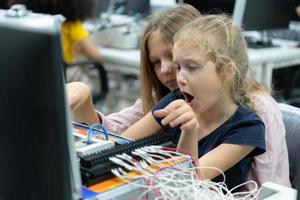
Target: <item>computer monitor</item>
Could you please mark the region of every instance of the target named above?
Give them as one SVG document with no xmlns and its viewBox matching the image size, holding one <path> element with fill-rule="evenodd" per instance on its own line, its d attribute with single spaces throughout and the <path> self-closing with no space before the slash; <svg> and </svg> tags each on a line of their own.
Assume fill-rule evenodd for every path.
<svg viewBox="0 0 300 200">
<path fill-rule="evenodd" d="M 58 20 L 54 16 L 29 13 L 15 6 L 8 14 L 8 10 L 0 10 L 0 83 L 0 152 L 0 200 L 14 199 L 49 200 L 60 199 L 69 200 L 80 199 L 80 175 L 76 160 L 71 129 L 71 122 L 66 102 L 62 64 L 62 58 L 59 27 Z"/>
<path fill-rule="evenodd" d="M 260 38 L 250 37 L 245 37 L 249 48 L 259 48 L 274 47 L 271 39 L 266 31 L 270 30 L 274 30 L 284 28 L 288 28 L 290 19 L 293 12 L 293 0 L 236 0 L 233 14 L 232 18 L 234 23 L 238 25 L 242 26 L 245 31 L 259 31 Z"/>
<path fill-rule="evenodd" d="M 120 14 L 133 16 L 134 15 L 139 14 L 143 16 L 150 14 L 150 0 L 97 0 L 96 5 L 96 12 L 98 16 L 102 13 L 105 12 L 112 12 L 112 14 Z"/>
<path fill-rule="evenodd" d="M 139 14 L 143 16 L 145 16 L 150 14 L 150 0 L 127 0 L 127 14 L 133 16 L 131 15 Z"/>
<path fill-rule="evenodd" d="M 235 0 L 183 0 L 183 2 L 191 5 L 198 9 L 202 14 L 216 14 L 225 13 L 231 15 L 233 12 Z"/>
<path fill-rule="evenodd" d="M 110 0 L 98 0 L 94 1 L 96 2 L 95 10 L 97 17 L 100 17 L 101 13 L 103 13 L 107 12 L 109 6 Z"/>
<path fill-rule="evenodd" d="M 293 0 L 236 0 L 234 8 L 233 21 L 237 24 L 243 26 L 244 30 L 249 31 L 256 30 L 260 31 L 261 30 L 268 30 L 273 29 L 288 28 L 292 13 L 294 12 L 293 4 Z"/>
</svg>

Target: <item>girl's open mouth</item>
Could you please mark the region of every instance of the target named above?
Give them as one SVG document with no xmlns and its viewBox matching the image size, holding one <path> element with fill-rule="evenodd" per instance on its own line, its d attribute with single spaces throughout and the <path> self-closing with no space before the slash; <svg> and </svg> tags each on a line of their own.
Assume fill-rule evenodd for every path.
<svg viewBox="0 0 300 200">
<path fill-rule="evenodd" d="M 194 98 L 193 96 L 188 93 L 181 91 L 182 95 L 184 96 L 184 100 L 189 104 L 191 103 Z"/>
</svg>

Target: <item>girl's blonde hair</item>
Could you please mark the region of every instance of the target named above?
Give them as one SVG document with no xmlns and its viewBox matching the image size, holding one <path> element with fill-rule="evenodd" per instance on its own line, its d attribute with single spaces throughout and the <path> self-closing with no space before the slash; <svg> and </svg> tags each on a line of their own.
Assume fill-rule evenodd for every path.
<svg viewBox="0 0 300 200">
<path fill-rule="evenodd" d="M 141 71 L 140 75 L 141 83 L 141 96 L 143 104 L 144 113 L 147 113 L 153 106 L 158 101 L 164 96 L 171 91 L 161 83 L 157 77 L 155 72 L 154 67 L 149 60 L 149 50 L 147 45 L 149 38 L 153 33 L 158 31 L 162 35 L 163 39 L 173 45 L 173 37 L 177 31 L 186 24 L 201 16 L 200 12 L 195 8 L 187 4 L 184 4 L 166 11 L 165 12 L 152 15 L 149 19 L 149 23 L 145 29 L 144 32 L 141 43 Z"/>
<path fill-rule="evenodd" d="M 217 71 L 224 79 L 224 84 L 227 90 L 229 91 L 231 99 L 237 104 L 242 102 L 251 108 L 255 110 L 254 105 L 250 100 L 246 78 L 248 69 L 248 58 L 247 47 L 241 28 L 235 26 L 228 16 L 224 15 L 208 15 L 197 19 L 183 27 L 174 37 L 174 42 L 180 39 L 191 40 L 196 44 L 198 44 L 201 49 L 205 51 L 209 59 L 216 63 Z M 232 67 L 235 72 L 233 78 L 229 79 L 226 79 L 227 75 L 232 72 Z"/>
</svg>

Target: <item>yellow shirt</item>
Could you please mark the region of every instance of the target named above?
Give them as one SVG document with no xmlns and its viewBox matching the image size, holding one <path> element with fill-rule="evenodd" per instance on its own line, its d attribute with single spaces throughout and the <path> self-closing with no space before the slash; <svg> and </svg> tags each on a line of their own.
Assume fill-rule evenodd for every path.
<svg viewBox="0 0 300 200">
<path fill-rule="evenodd" d="M 67 22 L 63 23 L 62 28 L 62 38 L 63 54 L 65 62 L 70 63 L 72 63 L 74 60 L 74 55 L 75 51 L 74 48 L 74 44 L 78 43 L 79 42 L 83 39 L 89 36 L 89 32 L 86 29 L 81 21 L 76 21 L 74 22 Z"/>
</svg>

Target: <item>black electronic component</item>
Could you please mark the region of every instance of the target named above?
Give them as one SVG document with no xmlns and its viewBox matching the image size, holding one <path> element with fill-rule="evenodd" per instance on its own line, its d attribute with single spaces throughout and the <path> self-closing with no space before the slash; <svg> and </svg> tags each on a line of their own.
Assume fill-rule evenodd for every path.
<svg viewBox="0 0 300 200">
<path fill-rule="evenodd" d="M 118 145 L 112 148 L 107 149 L 91 155 L 84 156 L 80 158 L 81 169 L 81 173 L 82 181 L 84 185 L 91 185 L 106 179 L 115 176 L 109 171 L 112 169 L 118 167 L 118 166 L 108 159 L 118 154 L 125 153 L 131 155 L 131 152 L 138 148 L 151 145 L 155 145 L 168 146 L 172 144 L 172 135 L 163 133 L 152 135 L 132 142 L 130 143 Z"/>
</svg>

